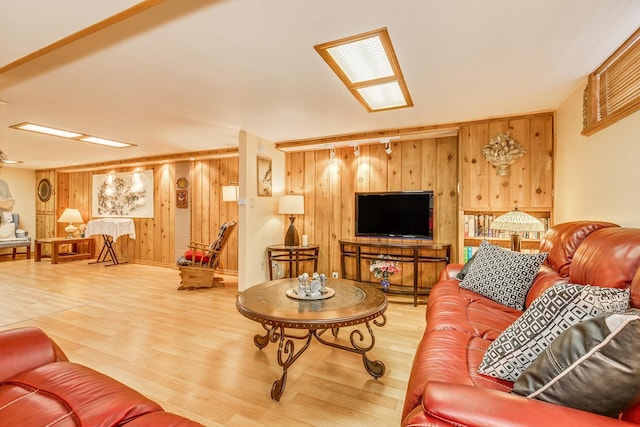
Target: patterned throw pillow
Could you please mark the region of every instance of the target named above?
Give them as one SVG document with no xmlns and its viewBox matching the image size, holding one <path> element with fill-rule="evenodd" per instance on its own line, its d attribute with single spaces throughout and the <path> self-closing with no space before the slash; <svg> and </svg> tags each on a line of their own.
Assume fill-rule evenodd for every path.
<svg viewBox="0 0 640 427">
<path fill-rule="evenodd" d="M 547 253 L 531 254 L 526 254 L 510 251 L 498 246 L 483 241 L 475 255 L 474 260 L 468 272 L 460 284 L 461 288 L 471 290 L 500 303 L 516 309 L 523 310 L 526 296 L 541 265 L 547 257 Z"/>
<path fill-rule="evenodd" d="M 9 223 L 13 223 L 13 216 L 11 212 L 2 212 L 0 218 L 0 223 L 5 224 Z"/>
<path fill-rule="evenodd" d="M 610 313 L 581 322 L 571 327 L 561 334 L 523 373 L 514 385 L 513 392 L 524 396 L 612 417 L 616 417 L 640 399 L 640 359 L 638 355 L 640 351 L 640 311 L 631 310 L 623 314 L 614 314 Z"/>
<path fill-rule="evenodd" d="M 16 238 L 15 231 L 15 225 L 12 221 L 11 223 L 4 223 L 0 225 L 0 239 L 12 239 Z"/>
<path fill-rule="evenodd" d="M 512 324 L 500 334 L 496 340 L 488 347 L 479 368 L 480 373 L 512 381 L 516 381 L 521 374 L 545 349 L 557 337 L 564 331 L 578 322 L 609 312 L 622 312 L 628 309 L 630 292 L 625 290 L 573 284 L 558 284 L 548 289 L 530 305 L 528 309 Z"/>
</svg>

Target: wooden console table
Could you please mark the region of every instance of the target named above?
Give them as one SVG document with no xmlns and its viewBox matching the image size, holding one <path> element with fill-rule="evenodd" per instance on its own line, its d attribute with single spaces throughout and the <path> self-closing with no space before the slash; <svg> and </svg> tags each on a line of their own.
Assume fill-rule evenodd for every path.
<svg viewBox="0 0 640 427">
<path fill-rule="evenodd" d="M 413 298 L 413 304 L 417 307 L 418 295 L 428 295 L 428 292 L 419 292 L 419 264 L 424 263 L 441 263 L 445 265 L 449 264 L 451 253 L 451 244 L 419 241 L 408 243 L 388 243 L 377 241 L 354 239 L 356 240 L 340 240 L 341 268 L 341 274 L 343 278 L 358 281 L 362 281 L 361 263 L 363 260 L 371 262 L 380 259 L 380 255 L 389 256 L 391 260 L 401 263 L 413 263 L 413 285 L 410 293 L 405 290 L 408 286 L 391 287 L 387 292 L 398 294 L 411 294 Z M 355 259 L 355 277 L 347 277 L 345 261 L 348 257 Z"/>
<path fill-rule="evenodd" d="M 51 258 L 51 263 L 56 265 L 59 261 L 83 259 L 90 259 L 95 258 L 95 242 L 93 238 L 44 238 L 35 240 L 35 262 L 40 262 L 42 258 Z M 51 244 L 51 255 L 42 255 L 42 244 Z M 71 252 L 61 252 L 61 247 L 66 245 L 71 245 Z"/>
</svg>

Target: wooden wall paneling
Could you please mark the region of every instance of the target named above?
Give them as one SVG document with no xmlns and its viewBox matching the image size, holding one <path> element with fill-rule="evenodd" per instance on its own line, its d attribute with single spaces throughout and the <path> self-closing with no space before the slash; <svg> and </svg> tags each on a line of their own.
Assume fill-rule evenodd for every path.
<svg viewBox="0 0 640 427">
<path fill-rule="evenodd" d="M 342 175 L 342 181 L 340 198 L 341 202 L 340 211 L 341 215 L 340 219 L 341 223 L 340 229 L 336 231 L 338 240 L 343 236 L 355 236 L 355 198 L 354 194 L 358 191 L 358 171 L 364 162 L 360 158 L 355 156 L 351 147 L 343 149 L 345 152 L 343 157 L 345 166 Z M 334 247 L 335 251 L 339 253 L 339 245 Z"/>
<path fill-rule="evenodd" d="M 318 267 L 319 271 L 330 271 L 331 243 L 331 211 L 333 207 L 331 189 L 331 176 L 335 167 L 329 156 L 329 150 L 316 151 L 316 163 L 315 190 L 316 194 L 315 201 L 315 220 L 314 233 L 316 242 L 320 247 Z"/>
<path fill-rule="evenodd" d="M 531 162 L 530 133 L 530 118 L 521 118 L 508 121 L 510 135 L 521 145 L 526 152 L 525 156 L 514 163 L 511 167 L 511 173 L 509 176 L 509 199 L 503 201 L 502 205 L 505 209 L 510 210 L 516 206 L 531 206 L 530 194 L 529 189 L 530 183 L 529 179 L 530 171 L 534 166 Z"/>
<path fill-rule="evenodd" d="M 424 170 L 421 164 L 422 156 L 422 151 L 428 151 L 429 141 L 423 144 L 422 141 L 406 141 L 398 145 L 402 147 L 402 153 L 401 151 L 402 160 L 399 174 L 401 177 L 401 185 L 400 189 L 404 191 L 411 191 L 424 189 L 422 179 Z"/>
<path fill-rule="evenodd" d="M 45 170 L 43 171 L 36 171 L 36 184 L 37 186 L 42 179 L 48 179 L 52 186 L 52 194 L 48 201 L 42 202 L 37 195 L 37 187 L 34 192 L 36 210 L 36 230 L 29 230 L 34 239 L 55 237 L 57 228 L 56 221 L 56 195 L 58 187 L 57 180 L 57 173 L 53 170 Z"/>
<path fill-rule="evenodd" d="M 157 202 L 155 208 L 160 208 L 160 217 L 161 215 L 160 227 L 158 227 L 156 222 L 156 232 L 161 236 L 159 241 L 161 244 L 154 248 L 154 254 L 153 261 L 159 260 L 164 264 L 169 264 L 173 262 L 174 244 L 175 204 L 176 200 L 175 193 L 175 169 L 173 164 L 166 164 L 159 168 L 161 171 L 160 175 L 162 180 L 159 190 L 161 200 L 159 206 Z"/>
<path fill-rule="evenodd" d="M 531 206 L 546 207 L 550 209 L 553 205 L 553 155 L 554 151 L 553 140 L 553 117 L 550 115 L 531 117 L 530 133 L 529 158 L 532 166 L 529 171 L 530 193 Z"/>
<path fill-rule="evenodd" d="M 334 219 L 334 223 L 339 226 L 334 232 L 332 248 L 331 247 L 332 255 L 331 261 L 332 271 L 340 272 L 340 251 L 339 240 L 345 236 L 355 236 L 355 194 L 358 189 L 358 170 L 362 164 L 362 160 L 354 155 L 353 146 L 341 149 L 341 158 L 343 166 L 341 175 L 340 196 L 339 201 L 341 205 L 333 210 L 340 214 L 338 218 Z"/>
<path fill-rule="evenodd" d="M 220 227 L 220 200 L 219 192 L 220 184 L 220 159 L 213 159 L 208 162 L 209 167 L 207 192 L 205 200 L 207 201 L 206 209 L 207 225 L 202 232 L 208 237 L 203 241 L 212 242 L 216 237 Z"/>
<path fill-rule="evenodd" d="M 316 184 L 316 153 L 310 152 L 298 153 L 302 155 L 296 157 L 296 161 L 300 166 L 297 170 L 301 176 L 299 182 L 301 182 L 302 187 L 298 189 L 301 193 L 305 195 L 305 213 L 302 219 L 302 233 L 309 235 L 309 242 L 313 244 L 319 244 L 319 240 L 315 233 L 316 217 L 315 213 L 317 208 L 316 196 L 315 192 Z M 319 257 L 323 257 L 322 248 L 320 248 Z M 285 231 L 287 226 L 285 221 Z"/>
<path fill-rule="evenodd" d="M 66 235 L 64 229 L 68 225 L 63 223 L 57 223 L 57 218 L 59 218 L 65 209 L 69 207 L 70 181 L 70 174 L 58 173 L 56 181 L 58 185 L 58 189 L 55 194 L 56 204 L 55 214 L 56 222 L 54 234 L 54 237 L 63 237 Z"/>
<path fill-rule="evenodd" d="M 457 235 L 458 225 L 457 221 L 458 201 L 457 189 L 458 177 L 458 142 L 457 137 L 449 137 L 436 140 L 436 154 L 437 174 L 435 167 L 433 173 L 437 175 L 434 178 L 436 183 L 435 188 L 436 199 L 434 241 L 444 243 L 452 243 L 452 248 L 451 260 L 457 259 L 458 247 L 458 240 Z M 432 268 L 441 269 L 440 265 Z M 423 276 L 421 277 L 431 277 L 431 275 Z"/>
<path fill-rule="evenodd" d="M 239 161 L 237 157 L 221 159 L 219 171 L 220 175 L 220 185 L 238 185 L 239 179 Z M 223 269 L 228 270 L 237 270 L 238 262 L 238 225 L 235 231 L 230 236 L 227 242 L 227 248 L 223 252 L 221 260 Z M 237 202 L 222 202 L 222 195 L 219 193 L 220 215 L 219 224 L 238 220 L 238 206 Z"/>
<path fill-rule="evenodd" d="M 356 192 L 365 192 L 369 191 L 370 185 L 370 171 L 372 167 L 371 150 L 371 145 L 367 145 L 359 147 L 360 155 L 357 160 L 355 175 L 356 183 Z M 355 195 L 354 197 L 354 203 L 355 201 Z"/>
<path fill-rule="evenodd" d="M 191 229 L 190 241 L 204 242 L 202 232 L 202 217 L 206 212 L 203 207 L 203 188 L 207 187 L 207 183 L 203 182 L 203 178 L 205 165 L 203 160 L 193 162 L 192 170 L 192 181 L 190 185 L 192 189 Z"/>
<path fill-rule="evenodd" d="M 369 174 L 369 187 L 365 191 L 373 192 L 386 191 L 388 187 L 389 176 L 390 172 L 388 162 L 388 156 L 384 150 L 383 144 L 375 144 L 370 146 L 369 163 L 370 161 Z"/>
<path fill-rule="evenodd" d="M 35 239 L 48 238 L 57 237 L 55 236 L 56 224 L 56 217 L 54 213 L 48 212 L 36 213 L 36 222 Z"/>
<path fill-rule="evenodd" d="M 195 221 L 199 228 L 198 241 L 203 242 L 210 242 L 210 231 L 211 227 L 210 218 L 211 220 L 210 213 L 209 197 L 211 186 L 211 162 L 207 160 L 202 162 L 201 177 L 200 176 L 201 183 L 200 204 L 199 221 Z"/>
<path fill-rule="evenodd" d="M 488 209 L 490 206 L 490 201 L 486 195 L 489 194 L 489 177 L 490 167 L 482 153 L 482 148 L 488 141 L 488 123 L 480 123 L 478 124 L 466 124 L 462 126 L 460 134 L 461 174 L 461 186 L 463 205 L 466 209 Z"/>
<path fill-rule="evenodd" d="M 346 163 L 347 154 L 345 149 L 337 150 L 336 157 L 329 161 L 329 167 L 330 199 L 328 217 L 329 222 L 328 245 L 328 263 L 325 267 L 325 271 L 339 271 L 335 266 L 340 266 L 339 244 L 338 241 L 344 219 L 343 216 L 343 197 L 342 184 L 346 174 L 348 173 Z"/>
<path fill-rule="evenodd" d="M 500 134 L 509 133 L 522 147 L 527 153 L 525 156 L 517 160 L 510 168 L 511 174 L 504 176 L 496 175 L 497 167 L 491 165 L 489 176 L 489 187 L 493 189 L 489 204 L 491 208 L 505 210 L 512 210 L 516 205 L 520 207 L 529 205 L 527 176 L 529 168 L 528 147 L 528 136 L 529 138 L 528 126 L 529 120 L 520 118 L 512 121 L 497 121 L 489 123 L 489 134 L 486 142 Z M 482 159 L 486 162 L 484 155 Z"/>
<path fill-rule="evenodd" d="M 402 155 L 404 143 L 400 142 L 391 143 L 393 153 L 388 155 L 387 164 L 388 173 L 387 178 L 387 187 L 384 191 L 397 191 L 402 190 L 403 182 L 402 169 L 403 171 L 403 155 Z"/>
</svg>

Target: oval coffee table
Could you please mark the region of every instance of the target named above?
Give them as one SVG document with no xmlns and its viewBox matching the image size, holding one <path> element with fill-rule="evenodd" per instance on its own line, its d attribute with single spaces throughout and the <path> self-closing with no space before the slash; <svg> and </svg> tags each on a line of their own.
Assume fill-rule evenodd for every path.
<svg viewBox="0 0 640 427">
<path fill-rule="evenodd" d="M 274 382 L 271 391 L 272 399 L 279 400 L 286 386 L 287 370 L 301 355 L 308 348 L 313 336 L 322 344 L 362 355 L 365 370 L 376 379 L 384 375 L 385 369 L 384 363 L 378 360 L 371 361 L 366 354 L 375 346 L 375 338 L 370 322 L 379 327 L 386 325 L 386 317 L 384 313 L 388 305 L 387 297 L 379 290 L 368 284 L 349 280 L 328 280 L 325 285 L 336 292 L 331 298 L 312 300 L 301 300 L 287 296 L 286 291 L 299 285 L 297 279 L 281 279 L 256 285 L 238 294 L 236 305 L 239 312 L 246 317 L 261 324 L 266 331 L 264 335 L 258 334 L 254 335 L 254 343 L 260 349 L 265 348 L 269 342 L 278 343 L 277 357 L 278 363 L 283 369 L 282 377 Z M 323 336 L 329 329 L 337 339 L 339 328 L 364 324 L 368 333 L 369 338 L 359 329 L 352 329 L 349 338 L 350 346 L 333 341 L 326 340 Z M 294 340 L 302 340 L 301 348 L 296 350 Z M 298 334 L 290 330 L 307 330 Z"/>
</svg>

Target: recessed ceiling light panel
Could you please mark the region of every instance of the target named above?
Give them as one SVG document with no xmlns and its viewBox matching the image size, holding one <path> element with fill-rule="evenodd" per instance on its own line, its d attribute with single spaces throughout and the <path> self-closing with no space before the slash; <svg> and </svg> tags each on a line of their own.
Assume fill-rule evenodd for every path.
<svg viewBox="0 0 640 427">
<path fill-rule="evenodd" d="M 118 148 L 122 148 L 124 147 L 131 146 L 131 144 L 124 143 L 116 141 L 90 136 L 91 137 L 88 137 L 80 138 L 80 140 L 87 142 Z"/>
<path fill-rule="evenodd" d="M 67 138 L 74 138 L 82 136 L 82 134 L 76 133 L 54 128 L 39 125 L 31 123 L 23 123 L 25 124 L 15 125 L 15 128 L 29 131 L 51 135 L 56 136 Z"/>
<path fill-rule="evenodd" d="M 120 148 L 135 146 L 135 144 L 125 143 L 106 139 L 80 133 L 68 131 L 50 127 L 27 122 L 9 126 L 10 128 L 29 131 L 49 135 L 55 136 L 102 145 L 111 147 Z"/>
<path fill-rule="evenodd" d="M 351 43 L 340 45 L 327 49 L 328 52 L 352 83 L 358 83 L 371 80 L 393 76 L 394 74 L 379 35 L 371 37 Z"/>
<path fill-rule="evenodd" d="M 404 96 L 398 82 L 392 82 L 383 84 L 360 88 L 356 89 L 368 105 L 371 110 L 387 109 L 395 107 L 401 107 L 406 105 Z"/>
<path fill-rule="evenodd" d="M 317 51 L 357 99 L 371 112 L 413 106 L 412 101 L 405 82 L 386 28 L 377 30 L 314 46 Z"/>
</svg>

